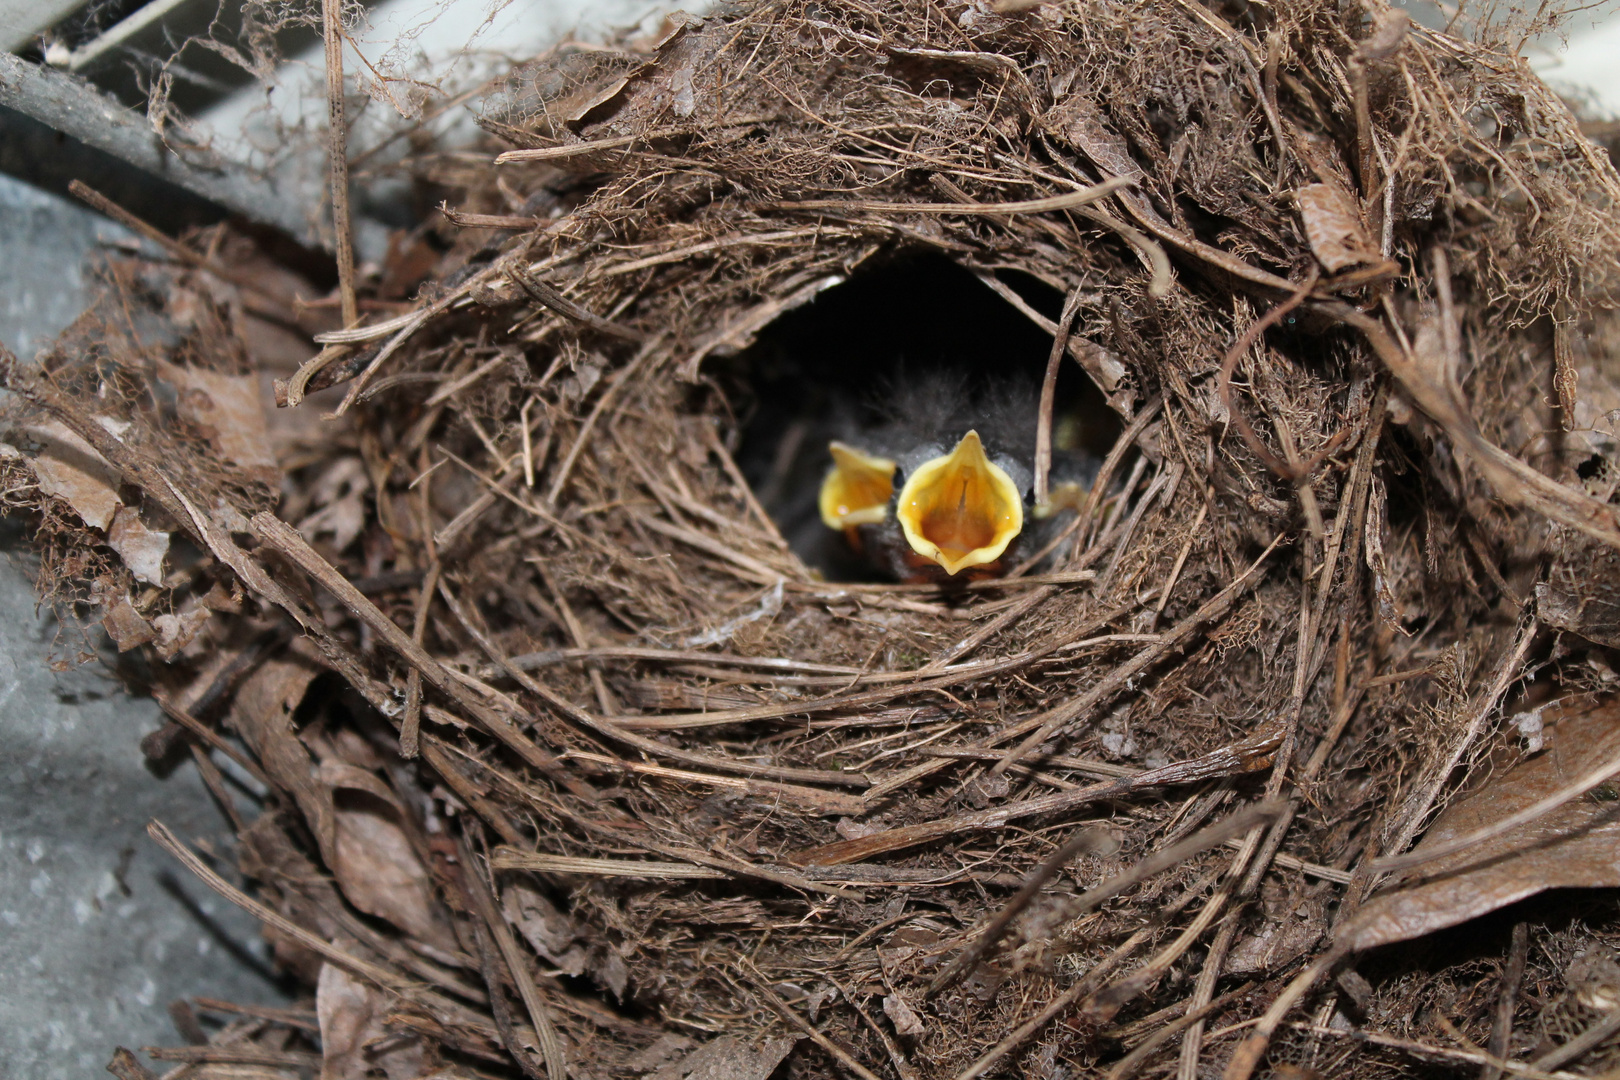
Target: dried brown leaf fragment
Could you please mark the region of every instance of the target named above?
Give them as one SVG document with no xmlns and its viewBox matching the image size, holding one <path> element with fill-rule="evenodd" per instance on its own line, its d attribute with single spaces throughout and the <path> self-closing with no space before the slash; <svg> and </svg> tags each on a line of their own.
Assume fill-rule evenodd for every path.
<svg viewBox="0 0 1620 1080">
<path fill-rule="evenodd" d="M 1612 787 L 1604 783 L 1529 822 L 1419 866 L 1406 882 L 1370 900 L 1339 932 L 1336 940 L 1358 950 L 1410 939 L 1467 921 L 1551 888 L 1620 888 L 1620 803 Z M 1620 770 L 1620 706 L 1611 700 L 1595 704 L 1549 708 L 1542 713 L 1551 748 L 1496 776 L 1442 813 L 1413 853 L 1417 857 L 1485 830 L 1568 788 L 1571 783 L 1614 760 Z"/>
<path fill-rule="evenodd" d="M 1335 273 L 1382 260 L 1382 256 L 1368 235 L 1352 198 L 1341 188 L 1334 184 L 1318 183 L 1299 188 L 1295 193 L 1307 239 L 1313 253 L 1326 271 Z"/>
<path fill-rule="evenodd" d="M 25 434 L 39 444 L 39 450 L 30 460 L 42 492 L 65 500 L 87 525 L 105 532 L 112 524 L 115 512 L 122 503 L 118 493 L 119 478 L 115 469 L 83 438 L 59 420 L 49 420 L 29 426 Z"/>
<path fill-rule="evenodd" d="M 225 460 L 235 465 L 256 480 L 273 485 L 279 481 L 280 472 L 270 438 L 265 406 L 258 374 L 233 374 L 158 360 L 157 375 L 175 388 L 177 409 L 181 417 L 196 426 Z"/>
<path fill-rule="evenodd" d="M 384 920 L 417 939 L 441 951 L 454 952 L 460 947 L 435 901 L 429 874 L 414 846 L 404 823 L 405 809 L 390 788 L 372 772 L 328 758 L 319 765 L 316 776 L 331 797 L 334 820 L 334 856 L 330 866 L 345 897 L 360 910 Z"/>
<path fill-rule="evenodd" d="M 667 1063 L 651 1074 L 652 1080 L 767 1080 L 791 1051 L 798 1040 L 794 1038 L 769 1039 L 755 1050 L 732 1036 L 722 1036 L 704 1044 L 677 1061 Z"/>
<path fill-rule="evenodd" d="M 421 1038 L 389 1032 L 385 1022 L 395 998 L 332 963 L 323 963 L 316 985 L 316 1010 L 320 1029 L 322 1053 L 320 1080 L 366 1080 L 379 1070 L 390 1080 L 414 1080 L 428 1069 L 430 1057 Z"/>
<path fill-rule="evenodd" d="M 120 599 L 109 608 L 102 621 L 102 625 L 120 652 L 126 652 L 154 640 L 157 636 L 157 631 L 127 599 Z"/>
</svg>

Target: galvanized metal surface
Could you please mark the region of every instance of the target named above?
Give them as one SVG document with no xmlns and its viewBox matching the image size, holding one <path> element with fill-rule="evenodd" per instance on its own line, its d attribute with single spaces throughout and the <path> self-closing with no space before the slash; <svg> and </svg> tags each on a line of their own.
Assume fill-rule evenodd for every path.
<svg viewBox="0 0 1620 1080">
<path fill-rule="evenodd" d="M 82 0 L 0 0 L 0 49 L 12 51 L 22 48 L 36 35 L 60 22 L 82 6 Z"/>
<path fill-rule="evenodd" d="M 199 994 L 261 1002 L 282 1000 L 267 974 L 257 924 L 189 879 L 143 835 L 146 821 L 158 816 L 188 840 L 203 839 L 230 864 L 230 834 L 188 759 L 161 774 L 147 768 L 138 741 L 162 722 L 152 701 L 129 696 L 108 670 L 94 663 L 53 672 L 51 656 L 72 660 L 85 640 L 38 609 L 32 582 L 34 570 L 23 536 L 0 518 L 0 1030 L 0 1074 L 11 1080 L 100 1076 L 114 1046 L 182 1043 L 165 1009 L 171 1000 Z M 75 204 L 0 175 L 0 340 L 28 359 L 86 305 L 89 287 L 83 263 L 98 242 L 128 235 Z"/>
<path fill-rule="evenodd" d="M 13 109 L 87 145 L 126 162 L 143 173 L 167 181 L 253 221 L 274 226 L 307 243 L 319 244 L 314 218 L 320 204 L 318 191 L 282 184 L 257 175 L 228 160 L 187 161 L 162 144 L 144 116 L 126 108 L 84 81 L 51 68 L 36 65 L 6 53 L 0 53 L 0 106 Z"/>
</svg>

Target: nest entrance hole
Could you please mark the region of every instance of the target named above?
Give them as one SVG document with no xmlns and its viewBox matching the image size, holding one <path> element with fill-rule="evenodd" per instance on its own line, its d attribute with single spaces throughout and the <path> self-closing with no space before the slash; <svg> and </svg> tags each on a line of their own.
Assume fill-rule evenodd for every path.
<svg viewBox="0 0 1620 1080">
<path fill-rule="evenodd" d="M 1052 336 L 968 270 L 941 256 L 896 256 L 820 294 L 814 301 L 777 318 L 737 360 L 729 373 L 733 399 L 743 423 L 739 462 L 748 481 L 797 554 L 831 581 L 870 581 L 878 578 L 819 517 L 816 496 L 830 464 L 828 441 L 858 439 L 861 431 L 882 425 L 910 382 L 943 376 L 959 383 L 969 397 L 986 397 L 1005 392 L 1036 394 L 1050 354 Z M 1119 435 L 1120 423 L 1101 393 L 1076 364 L 1061 365 L 1054 414 L 1054 440 L 1101 458 Z M 1062 295 L 1032 276 L 1002 269 L 997 276 L 1031 307 L 1053 321 L 1060 315 Z M 940 432 L 939 438 L 957 437 L 963 432 Z"/>
</svg>

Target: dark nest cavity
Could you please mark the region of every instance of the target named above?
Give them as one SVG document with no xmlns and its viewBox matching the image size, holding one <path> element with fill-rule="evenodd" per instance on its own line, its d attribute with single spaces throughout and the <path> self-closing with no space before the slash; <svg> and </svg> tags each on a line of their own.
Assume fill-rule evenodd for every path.
<svg viewBox="0 0 1620 1080">
<path fill-rule="evenodd" d="M 816 495 L 831 463 L 827 444 L 835 439 L 866 448 L 893 438 L 898 427 L 912 442 L 960 437 L 963 431 L 933 428 L 932 417 L 951 412 L 997 424 L 1028 467 L 1032 458 L 1042 380 L 1048 363 L 1053 338 L 1014 304 L 1021 304 L 1054 321 L 1060 316 L 1063 297 L 1039 282 L 1005 270 L 987 282 L 938 255 L 894 259 L 830 288 L 767 326 L 754 344 L 730 362 L 714 363 L 740 427 L 737 461 L 761 505 L 799 557 L 831 580 L 881 580 L 881 576 L 817 516 Z M 1091 476 L 1118 436 L 1121 424 L 1094 383 L 1074 363 L 1060 366 L 1053 401 L 1054 443 L 1061 458 L 1074 460 L 1074 482 Z"/>
</svg>

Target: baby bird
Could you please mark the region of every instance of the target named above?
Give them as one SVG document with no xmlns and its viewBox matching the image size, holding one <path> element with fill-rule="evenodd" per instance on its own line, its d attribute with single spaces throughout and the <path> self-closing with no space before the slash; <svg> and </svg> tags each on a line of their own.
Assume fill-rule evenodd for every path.
<svg viewBox="0 0 1620 1080">
<path fill-rule="evenodd" d="M 819 512 L 824 526 L 842 532 L 849 546 L 877 569 L 900 581 L 958 583 L 1001 576 L 1043 544 L 1063 511 L 1077 508 L 1096 472 L 1096 462 L 1080 452 L 1055 450 L 1050 497 L 1044 506 L 1033 505 L 1033 471 L 1039 388 L 1020 380 L 974 395 L 961 376 L 943 374 L 902 380 L 886 397 L 889 415 L 885 422 L 829 446 L 832 462 L 819 491 Z"/>
</svg>

